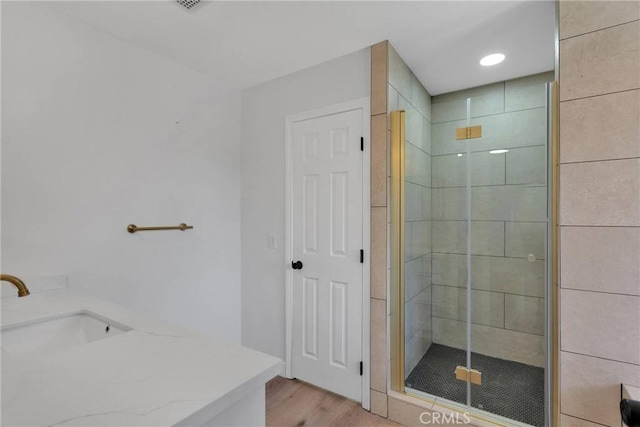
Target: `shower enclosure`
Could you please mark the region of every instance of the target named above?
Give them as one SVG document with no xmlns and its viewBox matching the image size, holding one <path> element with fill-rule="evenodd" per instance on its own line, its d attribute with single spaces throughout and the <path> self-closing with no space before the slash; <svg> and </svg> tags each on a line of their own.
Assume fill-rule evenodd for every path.
<svg viewBox="0 0 640 427">
<path fill-rule="evenodd" d="M 542 426 L 549 423 L 550 357 L 552 297 L 548 278 L 550 274 L 551 190 L 550 161 L 552 157 L 550 138 L 551 72 L 434 97 L 431 102 L 429 143 L 412 141 L 405 136 L 405 126 L 411 126 L 411 107 L 390 113 L 391 129 L 392 243 L 392 303 L 394 363 L 394 388 L 429 400 L 441 406 L 497 421 Z"/>
</svg>

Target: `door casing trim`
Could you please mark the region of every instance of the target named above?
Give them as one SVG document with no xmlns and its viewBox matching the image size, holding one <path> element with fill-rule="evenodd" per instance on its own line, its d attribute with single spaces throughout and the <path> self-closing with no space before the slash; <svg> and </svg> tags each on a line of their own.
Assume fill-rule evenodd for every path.
<svg viewBox="0 0 640 427">
<path fill-rule="evenodd" d="M 292 378 L 293 291 L 293 271 L 289 265 L 292 259 L 293 235 L 292 229 L 293 223 L 293 195 L 292 174 L 293 170 L 292 147 L 292 127 L 297 122 L 357 110 L 362 110 L 363 118 L 363 131 L 364 143 L 362 177 L 363 204 L 362 229 L 364 256 L 362 284 L 362 358 L 364 365 L 362 380 L 362 407 L 370 411 L 370 272 L 370 167 L 370 99 L 367 97 L 286 116 L 285 121 L 285 246 L 285 372 L 286 378 Z"/>
</svg>

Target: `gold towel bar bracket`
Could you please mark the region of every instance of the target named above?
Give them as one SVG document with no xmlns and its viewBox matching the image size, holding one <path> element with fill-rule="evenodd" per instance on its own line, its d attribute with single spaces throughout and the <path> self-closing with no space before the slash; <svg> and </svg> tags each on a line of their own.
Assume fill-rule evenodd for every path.
<svg viewBox="0 0 640 427">
<path fill-rule="evenodd" d="M 129 224 L 127 227 L 127 231 L 130 233 L 134 233 L 138 231 L 144 231 L 167 230 L 182 230 L 182 231 L 195 228 L 184 223 L 182 223 L 177 226 L 171 226 L 149 227 L 139 227 L 134 224 Z"/>
</svg>

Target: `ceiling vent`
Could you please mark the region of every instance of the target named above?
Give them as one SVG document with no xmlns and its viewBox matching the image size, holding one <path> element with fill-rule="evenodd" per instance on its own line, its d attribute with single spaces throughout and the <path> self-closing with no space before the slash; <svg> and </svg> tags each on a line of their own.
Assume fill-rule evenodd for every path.
<svg viewBox="0 0 640 427">
<path fill-rule="evenodd" d="M 204 0 L 176 0 L 178 4 L 179 4 L 188 10 L 191 11 L 197 6 L 202 3 L 204 3 Z"/>
</svg>

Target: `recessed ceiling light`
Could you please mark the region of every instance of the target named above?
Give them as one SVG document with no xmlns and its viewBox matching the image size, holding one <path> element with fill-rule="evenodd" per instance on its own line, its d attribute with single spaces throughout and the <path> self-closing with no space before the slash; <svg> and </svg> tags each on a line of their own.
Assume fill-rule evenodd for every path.
<svg viewBox="0 0 640 427">
<path fill-rule="evenodd" d="M 500 63 L 505 59 L 505 55 L 500 53 L 493 53 L 495 54 L 491 54 L 484 57 L 480 60 L 480 64 L 484 66 L 490 66 L 495 65 Z"/>
<path fill-rule="evenodd" d="M 491 149 L 490 154 L 501 154 L 505 153 L 509 151 L 508 149 L 500 149 L 496 150 L 492 150 Z"/>
</svg>

